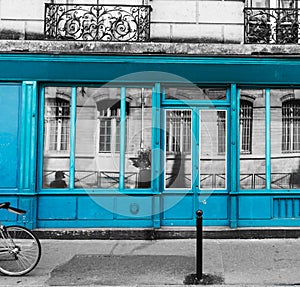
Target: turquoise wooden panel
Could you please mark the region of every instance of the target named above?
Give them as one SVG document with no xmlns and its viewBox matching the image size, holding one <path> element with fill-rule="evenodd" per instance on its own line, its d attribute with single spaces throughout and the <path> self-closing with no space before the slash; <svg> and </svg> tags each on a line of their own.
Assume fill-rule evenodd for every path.
<svg viewBox="0 0 300 287">
<path fill-rule="evenodd" d="M 30 192 L 34 191 L 35 186 L 36 164 L 36 153 L 37 145 L 36 147 L 37 131 L 37 83 L 35 82 L 24 81 L 22 84 L 22 100 L 21 119 L 21 123 L 20 154 L 20 179 L 19 186 L 22 192 Z"/>
<path fill-rule="evenodd" d="M 11 221 L 17 221 L 17 215 L 15 214 L 2 209 L 0 209 L 0 222 Z M 11 197 L 1 196 L 0 202 L 10 202 L 11 204 L 11 206 L 18 207 L 18 199 L 15 197 Z"/>
<path fill-rule="evenodd" d="M 226 195 L 212 195 L 204 199 L 203 201 L 203 197 L 199 196 L 199 207 L 203 212 L 203 219 L 206 220 L 212 220 L 210 219 L 217 220 L 221 220 L 228 219 L 228 196 Z"/>
<path fill-rule="evenodd" d="M 152 217 L 153 203 L 152 204 L 153 199 L 152 196 L 120 196 L 115 198 L 115 209 L 114 211 L 116 220 L 117 219 L 124 219 L 128 218 L 137 219 L 143 219 L 147 218 L 151 219 Z"/>
<path fill-rule="evenodd" d="M 264 219 L 271 218 L 272 211 L 271 206 L 271 197 L 269 196 L 258 196 L 252 195 L 250 196 L 243 196 L 239 197 L 238 202 L 239 200 L 239 219 Z"/>
<path fill-rule="evenodd" d="M 18 223 L 25 226 L 30 229 L 35 228 L 36 226 L 36 197 L 34 196 L 24 196 L 19 198 L 19 202 L 18 207 L 26 211 L 26 214 L 24 215 L 19 215 L 18 218 L 19 222 Z"/>
<path fill-rule="evenodd" d="M 114 202 L 114 198 L 113 197 L 105 196 L 94 196 L 90 197 L 78 197 L 78 219 L 100 220 L 101 219 L 113 219 Z"/>
<path fill-rule="evenodd" d="M 17 187 L 18 168 L 19 140 L 19 117 L 20 95 L 21 90 L 19 85 L 0 85 L 0 168 L 1 172 L 0 183 L 0 187 L 6 188 L 10 188 Z"/>
<path fill-rule="evenodd" d="M 283 197 L 281 198 L 274 198 L 273 201 L 273 213 L 272 217 L 275 218 L 281 219 L 286 218 L 300 218 L 300 198 Z"/>
<path fill-rule="evenodd" d="M 193 205 L 194 200 L 192 199 L 194 199 L 193 195 L 187 195 L 181 194 L 183 195 L 163 195 L 163 211 L 164 211 L 163 215 L 163 219 L 193 219 L 194 217 L 194 203 Z"/>
<path fill-rule="evenodd" d="M 76 217 L 76 208 L 77 198 L 73 196 L 41 196 L 38 200 L 38 219 L 75 219 Z"/>
</svg>

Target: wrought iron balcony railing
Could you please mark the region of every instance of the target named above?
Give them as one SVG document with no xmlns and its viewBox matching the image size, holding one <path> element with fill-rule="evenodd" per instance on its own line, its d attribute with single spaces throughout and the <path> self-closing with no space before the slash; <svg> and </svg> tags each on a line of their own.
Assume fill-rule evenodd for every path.
<svg viewBox="0 0 300 287">
<path fill-rule="evenodd" d="M 300 42 L 300 36 L 299 29 L 298 16 L 300 9 L 284 8 L 244 8 L 244 42 L 246 43 L 267 44 L 271 43 L 276 44 L 296 44 Z"/>
<path fill-rule="evenodd" d="M 150 38 L 150 20 L 151 6 L 147 5 L 100 5 L 76 4 L 53 4 L 47 3 L 45 6 L 45 13 L 44 32 L 46 39 L 61 40 L 103 41 L 114 41 L 125 42 L 132 41 L 137 42 L 148 41 Z"/>
</svg>

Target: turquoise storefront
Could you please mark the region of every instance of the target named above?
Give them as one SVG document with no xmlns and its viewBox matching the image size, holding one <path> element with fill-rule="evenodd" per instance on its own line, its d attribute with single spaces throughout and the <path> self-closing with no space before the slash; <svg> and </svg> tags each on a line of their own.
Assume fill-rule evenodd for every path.
<svg viewBox="0 0 300 287">
<path fill-rule="evenodd" d="M 209 226 L 250 227 L 273 226 L 300 226 L 300 183 L 298 177 L 300 158 L 300 58 L 291 58 L 250 56 L 246 57 L 218 57 L 147 55 L 75 55 L 29 54 L 1 54 L 0 59 L 0 160 L 1 174 L 0 185 L 1 199 L 28 211 L 26 217 L 0 213 L 8 225 L 16 222 L 32 228 L 138 227 L 195 226 L 195 211 L 201 208 L 204 212 L 204 225 Z M 60 170 L 67 185 L 62 188 L 51 184 L 57 176 Z"/>
</svg>

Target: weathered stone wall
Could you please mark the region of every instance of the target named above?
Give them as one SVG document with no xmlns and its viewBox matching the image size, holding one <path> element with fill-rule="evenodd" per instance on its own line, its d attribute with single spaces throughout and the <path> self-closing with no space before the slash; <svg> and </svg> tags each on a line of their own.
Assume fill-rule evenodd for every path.
<svg viewBox="0 0 300 287">
<path fill-rule="evenodd" d="M 137 5 L 146 4 L 151 5 L 152 8 L 150 32 L 152 41 L 167 42 L 187 42 L 222 43 L 241 43 L 243 40 L 243 13 L 244 3 L 241 1 L 226 1 L 218 0 L 214 1 L 192 0 L 107 0 L 100 1 L 98 0 L 89 0 L 87 1 L 77 0 L 0 0 L 0 39 L 44 39 L 44 3 L 70 3 L 102 4 Z"/>
</svg>

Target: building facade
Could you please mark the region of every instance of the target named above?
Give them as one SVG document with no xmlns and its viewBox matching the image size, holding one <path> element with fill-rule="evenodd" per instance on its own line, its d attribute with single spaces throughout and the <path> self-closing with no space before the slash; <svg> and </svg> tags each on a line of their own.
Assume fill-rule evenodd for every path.
<svg viewBox="0 0 300 287">
<path fill-rule="evenodd" d="M 74 1 L 23 1 L 24 9 L 20 9 L 19 2 L 1 0 L 0 5 L 1 16 L 0 47 L 0 160 L 1 174 L 0 185 L 1 199 L 28 211 L 26 217 L 1 213 L 1 218 L 8 223 L 18 222 L 31 228 L 138 227 L 191 226 L 195 225 L 196 209 L 204 210 L 204 224 L 208 226 L 247 227 L 274 226 L 300 226 L 300 74 L 298 10 L 297 2 L 254 1 L 245 3 L 241 1 L 133 1 L 129 3 L 90 1 L 81 5 Z"/>
</svg>

